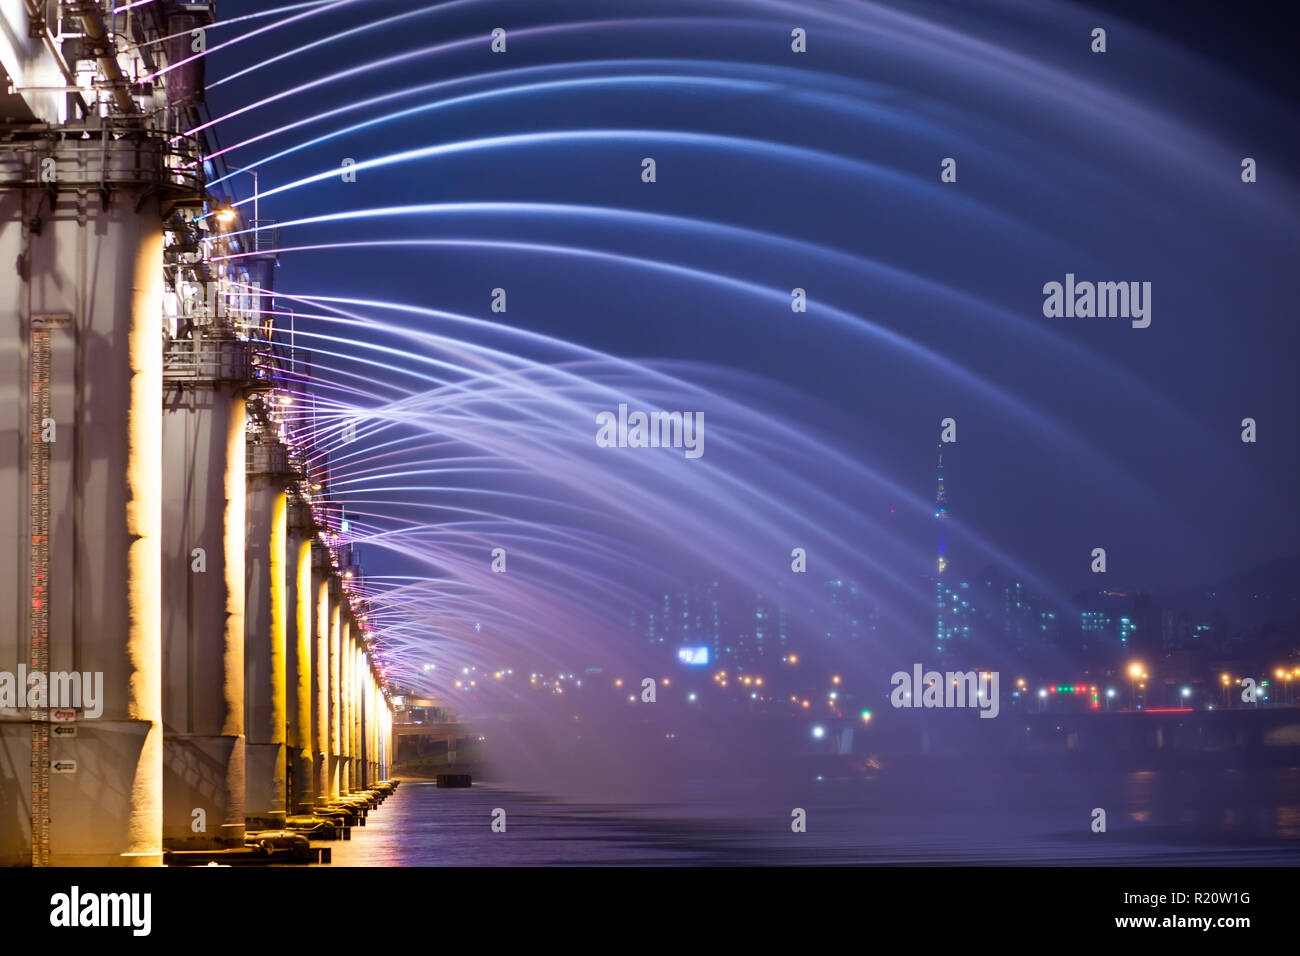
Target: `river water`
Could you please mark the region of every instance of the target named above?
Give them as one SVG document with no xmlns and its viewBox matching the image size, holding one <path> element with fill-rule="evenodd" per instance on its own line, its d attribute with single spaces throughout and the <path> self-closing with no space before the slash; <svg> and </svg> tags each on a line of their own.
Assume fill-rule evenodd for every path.
<svg viewBox="0 0 1300 956">
<path fill-rule="evenodd" d="M 940 864 L 997 865 L 1300 865 L 1300 767 L 1253 770 L 1028 773 L 922 777 L 785 780 L 778 785 L 723 786 L 714 780 L 691 780 L 687 798 L 664 803 L 596 803 L 525 793 L 505 786 L 477 783 L 470 789 L 439 789 L 432 782 L 406 781 L 347 842 L 333 843 L 333 865 L 370 866 Z M 1106 833 L 1093 832 L 1094 810 L 1106 810 Z M 792 832 L 795 809 L 806 812 L 806 832 Z M 491 829 L 495 809 L 505 810 L 505 833 Z"/>
</svg>

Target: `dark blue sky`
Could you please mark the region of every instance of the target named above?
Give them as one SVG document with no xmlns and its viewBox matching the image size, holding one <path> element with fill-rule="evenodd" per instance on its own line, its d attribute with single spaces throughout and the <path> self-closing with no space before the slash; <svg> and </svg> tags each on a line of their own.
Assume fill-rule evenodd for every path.
<svg viewBox="0 0 1300 956">
<path fill-rule="evenodd" d="M 696 221 L 692 227 L 636 218 L 518 211 L 447 213 L 287 228 L 282 245 L 388 238 L 464 238 L 586 246 L 744 280 L 747 289 L 588 258 L 480 247 L 288 253 L 277 276 L 283 291 L 407 302 L 487 318 L 490 289 L 509 288 L 507 323 L 624 356 L 742 369 L 784 384 L 810 400 L 796 412 L 833 436 L 833 446 L 923 499 L 932 496 L 939 419 L 958 419 L 958 443 L 945 457 L 953 517 L 1012 560 L 1064 591 L 1095 584 L 1086 567 L 1092 547 L 1108 548 L 1111 581 L 1165 590 L 1213 581 L 1298 550 L 1291 484 L 1296 471 L 1297 343 L 1291 282 L 1297 249 L 1293 67 L 1262 5 L 1235 8 L 1229 24 L 1209 5 L 1149 5 L 1141 28 L 1079 7 L 912 5 L 905 20 L 863 3 L 618 3 L 617 18 L 698 18 L 546 29 L 551 24 L 605 20 L 610 3 L 446 3 L 443 11 L 298 54 L 211 91 L 214 117 L 294 85 L 420 47 L 466 40 L 462 46 L 358 74 L 219 123 L 223 147 L 332 107 L 416 85 L 479 75 L 480 79 L 323 121 L 234 151 L 229 161 L 242 166 L 317 134 L 421 102 L 521 83 L 607 76 L 623 80 L 476 98 L 318 144 L 261 167 L 263 192 L 341 163 L 481 137 L 580 130 L 671 131 L 726 140 L 618 136 L 535 140 L 364 170 L 353 185 L 331 179 L 266 198 L 261 215 L 281 220 L 412 203 L 548 203 L 614 208 Z M 1153 325 L 1139 331 L 1120 319 L 1044 319 L 1041 288 L 1073 271 L 1081 279 L 1153 282 Z M 360 2 L 212 55 L 208 81 L 315 39 L 423 5 L 409 2 Z M 884 495 L 863 493 L 862 505 L 923 546 L 934 528 Z M 1108 27 L 1109 53 L 1088 52 L 1090 26 Z M 775 391 L 754 406 L 775 419 L 790 413 Z M 789 28 L 809 29 L 809 53 L 790 53 Z M 1240 183 L 1240 157 L 1259 159 L 1259 183 Z M 939 160 L 958 158 L 958 183 L 939 183 Z M 808 289 L 809 313 L 791 314 L 789 289 Z M 490 54 L 487 34 L 507 28 L 508 53 Z M 1258 444 L 1238 440 L 1244 416 L 1259 420 Z M 642 157 L 658 160 L 658 183 L 640 182 Z M 262 6 L 224 0 L 225 19 Z M 820 20 L 822 14 L 861 20 L 859 31 Z M 495 73 L 554 65 L 507 79 Z"/>
</svg>

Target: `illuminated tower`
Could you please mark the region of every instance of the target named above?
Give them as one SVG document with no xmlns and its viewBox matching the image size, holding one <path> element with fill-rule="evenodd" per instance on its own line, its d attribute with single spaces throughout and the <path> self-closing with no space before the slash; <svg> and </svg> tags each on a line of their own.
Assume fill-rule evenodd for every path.
<svg viewBox="0 0 1300 956">
<path fill-rule="evenodd" d="M 939 443 L 938 460 L 936 505 L 935 515 L 936 519 L 944 519 L 947 515 L 947 503 L 944 485 L 942 450 L 942 443 Z M 940 520 L 938 530 L 938 552 L 937 567 L 938 573 L 941 577 L 947 566 L 946 545 L 942 520 Z"/>
<path fill-rule="evenodd" d="M 938 527 L 937 573 L 935 582 L 936 592 L 936 652 L 943 653 L 945 643 L 945 628 L 944 611 L 946 603 L 944 573 L 947 567 L 946 546 L 944 526 L 947 515 L 947 502 L 944 484 L 942 452 L 943 444 L 941 441 L 938 447 L 937 489 L 935 511 Z"/>
</svg>

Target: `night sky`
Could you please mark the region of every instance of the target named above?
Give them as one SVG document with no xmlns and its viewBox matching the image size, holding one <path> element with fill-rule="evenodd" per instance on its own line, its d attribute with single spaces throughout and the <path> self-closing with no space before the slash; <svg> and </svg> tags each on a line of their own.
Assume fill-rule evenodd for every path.
<svg viewBox="0 0 1300 956">
<path fill-rule="evenodd" d="M 956 418 L 959 440 L 944 452 L 955 562 L 966 573 L 993 559 L 1063 593 L 1098 586 L 1088 567 L 1092 547 L 1107 548 L 1110 583 L 1166 592 L 1214 582 L 1297 551 L 1292 482 L 1297 467 L 1294 284 L 1297 240 L 1295 85 L 1283 32 L 1235 4 L 1230 22 L 1210 4 L 1144 4 L 1139 26 L 1120 2 L 1104 13 L 1060 4 L 912 4 L 732 2 L 374 2 L 363 0 L 210 54 L 208 84 L 295 48 L 404 11 L 432 11 L 290 56 L 209 89 L 213 118 L 295 86 L 428 46 L 444 48 L 345 77 L 218 122 L 215 131 L 232 165 L 259 163 L 262 193 L 327 170 L 439 144 L 565 131 L 366 169 L 265 196 L 260 214 L 282 221 L 398 205 L 466 203 L 562 204 L 567 210 L 467 208 L 286 227 L 281 246 L 402 238 L 449 240 L 440 246 L 286 252 L 277 275 L 280 292 L 405 303 L 504 323 L 624 358 L 657 362 L 692 382 L 716 384 L 739 369 L 755 420 L 791 424 L 892 483 L 896 494 L 846 483 L 829 456 L 804 460 L 805 476 L 915 548 L 896 557 L 908 574 L 925 574 L 935 538 L 931 510 L 940 419 Z M 1142 330 L 1119 318 L 1044 318 L 1042 286 L 1069 273 L 1081 280 L 1152 282 L 1152 325 Z M 244 146 L 245 139 L 353 102 L 444 80 L 449 85 L 326 118 Z M 330 139 L 260 165 L 265 157 L 358 122 L 456 95 L 467 98 Z M 638 258 L 629 261 L 468 242 L 553 244 Z M 401 569 L 400 556 L 363 550 L 372 570 Z M 263 5 L 222 0 L 219 15 L 227 20 Z M 1108 53 L 1088 51 L 1093 26 L 1108 29 Z M 508 288 L 509 311 L 493 316 L 489 292 Z M 790 289 L 808 289 L 808 313 L 791 313 Z M 791 28 L 808 29 L 808 53 L 790 51 Z M 940 183 L 942 158 L 957 158 L 957 183 Z M 1240 441 L 1242 418 L 1258 420 L 1258 443 Z M 489 51 L 492 28 L 507 29 L 507 53 Z M 1244 156 L 1258 160 L 1258 183 L 1240 181 Z M 657 182 L 641 182 L 641 159 L 656 158 Z M 247 198 L 252 179 L 238 175 L 230 184 Z"/>
</svg>

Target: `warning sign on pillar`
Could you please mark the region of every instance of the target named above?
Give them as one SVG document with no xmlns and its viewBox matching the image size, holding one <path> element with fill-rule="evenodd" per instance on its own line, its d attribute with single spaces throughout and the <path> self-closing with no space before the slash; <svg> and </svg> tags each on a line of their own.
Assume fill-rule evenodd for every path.
<svg viewBox="0 0 1300 956">
<path fill-rule="evenodd" d="M 50 711 L 50 719 L 55 722 L 71 722 L 76 720 L 76 711 L 72 709 L 55 709 Z"/>
</svg>

